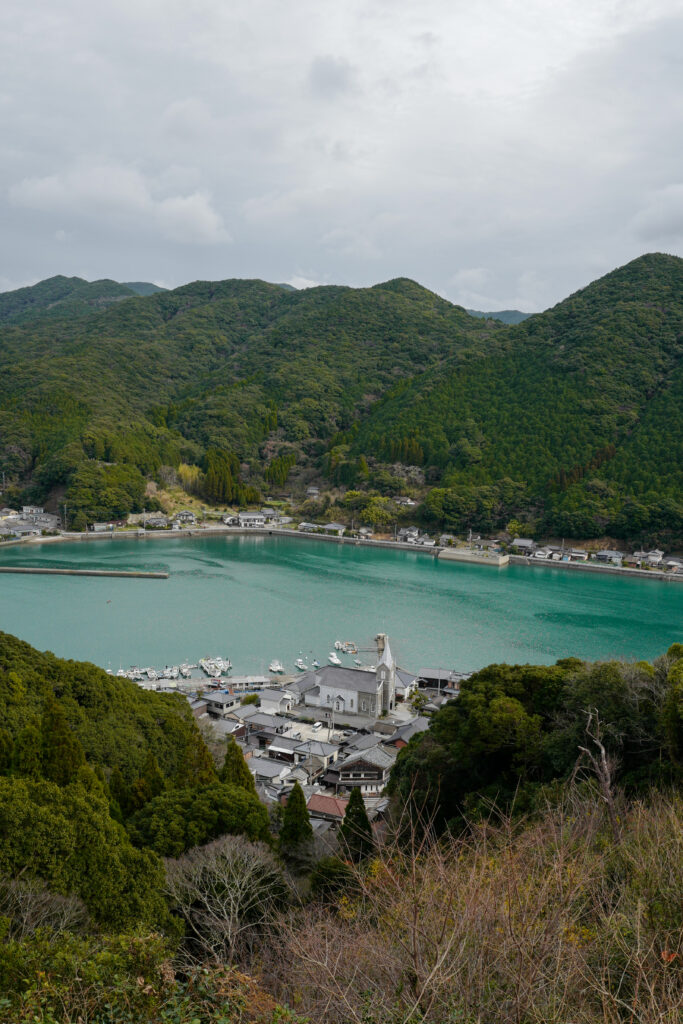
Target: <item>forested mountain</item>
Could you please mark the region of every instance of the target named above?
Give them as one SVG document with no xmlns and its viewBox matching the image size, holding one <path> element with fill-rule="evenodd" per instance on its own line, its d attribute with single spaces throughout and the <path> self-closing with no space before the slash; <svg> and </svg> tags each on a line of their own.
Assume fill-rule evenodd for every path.
<svg viewBox="0 0 683 1024">
<path fill-rule="evenodd" d="M 59 275 L 30 286 L 0 294 L 0 323 L 22 323 L 39 317 L 66 316 L 74 317 L 83 316 L 104 308 L 114 303 L 141 293 L 136 290 L 140 286 L 120 284 L 111 280 L 89 282 L 77 277 L 69 278 Z"/>
<path fill-rule="evenodd" d="M 453 529 L 502 529 L 513 516 L 530 531 L 587 537 L 603 534 L 675 542 L 683 538 L 683 260 L 655 253 L 633 261 L 544 312 L 513 326 L 474 317 L 405 278 L 364 289 L 325 287 L 296 291 L 258 281 L 198 282 L 170 291 L 131 298 L 132 286 L 59 278 L 0 297 L 0 463 L 17 495 L 39 499 L 66 493 L 72 514 L 88 519 L 118 516 L 141 506 L 146 478 L 182 464 L 209 500 L 245 502 L 286 483 L 290 471 L 381 494 L 396 493 L 413 484 L 424 501 L 420 514 L 425 522 Z"/>
<path fill-rule="evenodd" d="M 511 325 L 518 324 L 529 318 L 532 314 L 524 313 L 518 310 L 505 310 L 486 312 L 471 309 L 467 309 L 468 314 L 477 318 L 492 319 L 498 320 L 506 324 Z"/>
</svg>

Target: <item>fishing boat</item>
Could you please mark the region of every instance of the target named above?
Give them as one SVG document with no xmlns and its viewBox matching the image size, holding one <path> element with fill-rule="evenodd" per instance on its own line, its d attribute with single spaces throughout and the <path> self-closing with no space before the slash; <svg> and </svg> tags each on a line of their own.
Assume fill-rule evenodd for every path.
<svg viewBox="0 0 683 1024">
<path fill-rule="evenodd" d="M 343 650 L 343 642 L 339 640 L 335 640 L 334 645 L 335 650 L 340 651 L 338 650 Z"/>
<path fill-rule="evenodd" d="M 280 674 L 284 673 L 284 668 L 281 662 L 277 660 L 272 660 L 269 666 L 269 672 L 276 674 Z"/>
<path fill-rule="evenodd" d="M 359 667 L 363 664 L 362 663 L 361 660 L 356 658 L 355 660 L 354 658 L 354 664 Z"/>
<path fill-rule="evenodd" d="M 312 664 L 313 669 L 317 669 L 320 667 L 320 663 L 317 659 L 313 659 Z"/>
<path fill-rule="evenodd" d="M 328 659 L 331 664 L 339 666 L 342 664 L 337 654 L 334 651 L 329 653 Z"/>
<path fill-rule="evenodd" d="M 308 671 L 308 666 L 304 662 L 302 658 L 297 658 L 294 663 L 296 668 L 300 671 Z"/>
</svg>

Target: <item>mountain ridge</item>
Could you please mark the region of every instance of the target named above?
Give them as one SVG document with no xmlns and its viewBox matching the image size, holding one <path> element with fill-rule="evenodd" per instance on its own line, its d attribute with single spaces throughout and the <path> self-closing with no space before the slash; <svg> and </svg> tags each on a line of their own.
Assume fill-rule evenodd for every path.
<svg viewBox="0 0 683 1024">
<path fill-rule="evenodd" d="M 658 518 L 674 536 L 683 532 L 678 512 L 652 511 L 662 498 L 679 508 L 682 483 L 677 461 L 683 429 L 677 410 L 683 343 L 683 260 L 662 254 L 647 254 L 587 285 L 555 306 L 514 326 L 478 318 L 405 277 L 361 289 L 326 285 L 297 291 L 259 280 L 200 281 L 122 302 L 108 282 L 99 283 L 98 305 L 60 310 L 27 322 L 0 322 L 0 464 L 16 489 L 43 499 L 53 487 L 66 487 L 72 507 L 105 517 L 126 512 L 124 496 L 108 506 L 100 500 L 115 463 L 136 491 L 164 465 L 187 463 L 205 473 L 210 450 L 233 452 L 256 487 L 270 490 L 265 473 L 277 458 L 294 459 L 297 474 L 387 493 L 406 486 L 390 467 L 413 463 L 426 480 L 424 514 L 444 526 L 490 528 L 517 514 L 532 527 L 563 528 L 568 536 L 636 520 L 628 510 L 634 502 L 647 508 L 646 531 Z M 92 300 L 73 279 L 55 279 L 80 304 Z M 515 498 L 500 498 L 504 480 L 513 481 Z M 443 501 L 469 509 L 456 514 L 443 509 Z M 483 514 L 482 502 L 498 511 Z"/>
</svg>

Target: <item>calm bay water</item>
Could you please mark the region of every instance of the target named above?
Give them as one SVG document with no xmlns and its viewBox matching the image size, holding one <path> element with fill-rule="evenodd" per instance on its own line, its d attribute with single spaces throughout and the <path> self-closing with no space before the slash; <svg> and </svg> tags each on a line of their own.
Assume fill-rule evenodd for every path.
<svg viewBox="0 0 683 1024">
<path fill-rule="evenodd" d="M 570 655 L 591 659 L 613 657 L 652 658 L 683 637 L 683 584 L 515 565 L 502 569 L 445 563 L 416 552 L 319 543 L 297 538 L 223 535 L 189 538 L 110 540 L 37 545 L 0 550 L 0 565 L 169 571 L 169 580 L 0 575 L 0 629 L 64 657 L 92 661 L 104 667 L 174 664 L 208 655 L 229 656 L 237 674 L 263 672 L 272 658 L 279 658 L 290 671 L 298 654 L 324 663 L 335 639 L 350 639 L 367 649 L 377 631 L 388 632 L 399 663 L 412 671 L 424 666 L 473 670 L 495 661 L 545 663 Z"/>
</svg>

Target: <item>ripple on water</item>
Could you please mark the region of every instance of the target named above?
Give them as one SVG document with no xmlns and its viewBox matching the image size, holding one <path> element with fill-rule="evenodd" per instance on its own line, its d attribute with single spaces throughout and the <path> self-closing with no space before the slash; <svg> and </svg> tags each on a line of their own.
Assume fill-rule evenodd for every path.
<svg viewBox="0 0 683 1024">
<path fill-rule="evenodd" d="M 123 540 L 3 549 L 0 558 L 5 564 L 167 571 L 171 577 L 165 581 L 4 575 L 0 584 L 0 628 L 66 657 L 90 659 L 101 665 L 175 663 L 211 652 L 229 655 L 237 672 L 262 672 L 274 656 L 290 667 L 301 650 L 325 664 L 334 639 L 352 639 L 370 653 L 375 633 L 385 630 L 402 665 L 415 670 L 425 666 L 474 669 L 495 661 L 550 662 L 569 655 L 592 659 L 617 655 L 652 658 L 683 637 L 683 585 L 514 566 L 505 569 L 444 563 L 417 552 L 320 544 L 305 539 L 219 536 L 146 541 Z"/>
</svg>

